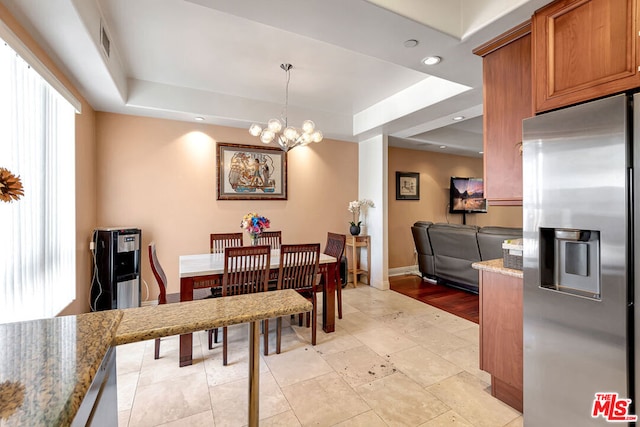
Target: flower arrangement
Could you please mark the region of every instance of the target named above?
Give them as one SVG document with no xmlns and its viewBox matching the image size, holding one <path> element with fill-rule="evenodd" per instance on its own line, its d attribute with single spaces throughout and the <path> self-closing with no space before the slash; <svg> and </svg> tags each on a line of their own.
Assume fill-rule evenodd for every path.
<svg viewBox="0 0 640 427">
<path fill-rule="evenodd" d="M 360 226 L 362 222 L 359 220 L 361 209 L 364 213 L 368 207 L 375 207 L 373 201 L 368 199 L 362 199 L 349 202 L 348 210 L 352 213 L 353 219 L 350 223 L 350 225 L 355 226 Z"/>
<path fill-rule="evenodd" d="M 247 213 L 243 218 L 241 224 L 241 228 L 245 230 L 251 237 L 252 241 L 258 238 L 258 237 L 265 229 L 270 227 L 270 220 L 267 218 L 256 213 Z"/>
</svg>

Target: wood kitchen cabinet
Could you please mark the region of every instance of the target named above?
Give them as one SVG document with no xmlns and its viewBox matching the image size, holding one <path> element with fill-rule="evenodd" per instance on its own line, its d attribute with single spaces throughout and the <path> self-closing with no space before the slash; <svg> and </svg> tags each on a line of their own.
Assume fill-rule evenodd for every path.
<svg viewBox="0 0 640 427">
<path fill-rule="evenodd" d="M 484 174 L 485 196 L 491 205 L 522 205 L 522 120 L 532 116 L 531 47 L 530 22 L 525 22 L 475 49 L 473 53 L 483 57 L 483 97 L 484 107 L 483 128 Z"/>
<path fill-rule="evenodd" d="M 480 298 L 480 369 L 491 374 L 491 391 L 493 396 L 522 412 L 523 406 L 523 279 L 514 275 L 508 275 L 492 271 L 480 270 L 479 292 Z M 517 274 L 516 270 L 505 269 L 513 274 Z M 503 260 L 498 260 L 501 265 Z"/>
<path fill-rule="evenodd" d="M 578 103 L 635 88 L 640 87 L 638 32 L 638 0 L 559 0 L 536 11 L 532 18 L 533 68 L 535 111 L 540 112 Z"/>
</svg>

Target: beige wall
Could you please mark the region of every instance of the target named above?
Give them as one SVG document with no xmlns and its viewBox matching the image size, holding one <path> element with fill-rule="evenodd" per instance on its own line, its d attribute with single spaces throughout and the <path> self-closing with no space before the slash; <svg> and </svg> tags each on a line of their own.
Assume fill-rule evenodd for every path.
<svg viewBox="0 0 640 427">
<path fill-rule="evenodd" d="M 347 233 L 350 215 L 347 209 L 348 202 L 357 198 L 358 146 L 354 143 L 329 140 L 292 150 L 288 155 L 288 201 L 216 201 L 216 142 L 260 144 L 246 129 L 242 129 L 99 112 L 97 118 L 98 224 L 102 226 L 134 226 L 142 229 L 144 252 L 142 266 L 143 279 L 149 287 L 150 298 L 143 286 L 143 299 L 154 299 L 157 295 L 157 286 L 150 269 L 146 250 L 149 242 L 156 241 L 159 258 L 169 280 L 169 292 L 179 292 L 178 259 L 179 255 L 209 252 L 209 233 L 241 231 L 239 222 L 246 213 L 253 211 L 270 218 L 272 230 L 282 230 L 284 243 L 319 242 L 324 249 L 327 231 Z"/>
<path fill-rule="evenodd" d="M 90 233 L 95 224 L 96 212 L 96 203 L 95 188 L 96 184 L 95 171 L 95 112 L 66 77 L 55 65 L 43 50 L 19 24 L 4 6 L 0 4 L 0 18 L 38 58 L 82 103 L 82 113 L 76 115 L 76 157 L 75 161 L 76 177 L 76 300 L 61 312 L 60 315 L 81 313 L 89 310 L 89 290 L 91 267 L 91 257 L 88 249 Z"/>
<path fill-rule="evenodd" d="M 417 264 L 414 252 L 414 244 L 410 228 L 413 223 L 419 220 L 437 222 L 462 223 L 462 214 L 448 214 L 450 176 L 483 177 L 482 159 L 451 155 L 441 153 L 389 147 L 389 246 L 389 269 L 411 266 Z M 521 206 L 513 207 L 489 206 L 487 214 L 467 214 L 466 219 L 467 224 L 482 226 L 489 225 L 522 227 L 522 210 Z M 414 172 L 420 173 L 420 201 L 395 200 L 395 171 Z"/>
</svg>

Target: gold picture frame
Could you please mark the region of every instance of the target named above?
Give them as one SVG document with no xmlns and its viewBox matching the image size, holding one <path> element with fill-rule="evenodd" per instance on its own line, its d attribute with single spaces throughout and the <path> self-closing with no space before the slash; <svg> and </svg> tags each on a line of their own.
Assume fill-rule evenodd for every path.
<svg viewBox="0 0 640 427">
<path fill-rule="evenodd" d="M 287 200 L 287 153 L 278 148 L 226 143 L 217 143 L 217 200 Z"/>
</svg>

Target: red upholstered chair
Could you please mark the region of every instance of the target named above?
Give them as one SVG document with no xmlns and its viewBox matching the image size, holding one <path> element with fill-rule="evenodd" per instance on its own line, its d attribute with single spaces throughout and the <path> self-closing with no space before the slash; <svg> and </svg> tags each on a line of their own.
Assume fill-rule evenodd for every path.
<svg viewBox="0 0 640 427">
<path fill-rule="evenodd" d="M 317 313 L 317 302 L 316 294 L 318 290 L 317 286 L 319 281 L 318 271 L 320 248 L 320 244 L 299 244 L 295 245 L 282 245 L 280 249 L 280 259 L 277 289 L 294 289 L 300 293 L 312 302 L 313 307 L 311 315 L 312 319 L 312 345 L 316 345 Z M 279 355 L 281 348 L 281 339 L 282 317 L 277 318 L 277 347 L 276 351 Z"/>
</svg>

